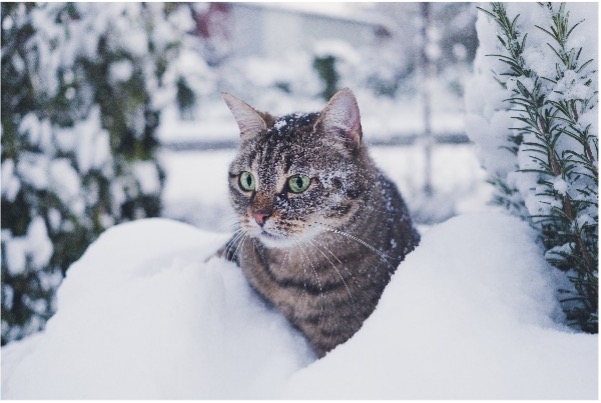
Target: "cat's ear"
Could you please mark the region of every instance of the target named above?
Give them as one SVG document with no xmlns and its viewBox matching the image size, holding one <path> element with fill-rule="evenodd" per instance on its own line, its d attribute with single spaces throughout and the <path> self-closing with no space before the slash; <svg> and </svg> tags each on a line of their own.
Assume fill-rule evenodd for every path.
<svg viewBox="0 0 601 403">
<path fill-rule="evenodd" d="M 233 115 L 239 127 L 241 138 L 243 140 L 249 140 L 262 132 L 267 128 L 267 124 L 264 118 L 264 114 L 256 110 L 244 102 L 233 96 L 226 93 L 222 93 L 223 98 Z"/>
<path fill-rule="evenodd" d="M 332 133 L 345 138 L 353 147 L 358 148 L 361 142 L 362 132 L 359 108 L 355 97 L 352 91 L 348 87 L 338 91 L 330 100 L 320 114 L 319 118 L 315 125 L 316 128 L 326 133 Z"/>
</svg>

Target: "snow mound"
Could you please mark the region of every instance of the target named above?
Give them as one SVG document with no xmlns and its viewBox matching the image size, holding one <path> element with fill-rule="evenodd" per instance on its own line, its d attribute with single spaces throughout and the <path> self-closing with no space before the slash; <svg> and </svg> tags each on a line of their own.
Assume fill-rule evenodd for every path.
<svg viewBox="0 0 601 403">
<path fill-rule="evenodd" d="M 116 226 L 104 233 L 69 270 L 58 294 L 58 311 L 41 334 L 11 345 L 2 350 L 2 399 L 136 399 L 267 398 L 277 393 L 277 388 L 296 370 L 309 363 L 313 358 L 302 336 L 291 329 L 283 317 L 269 310 L 254 295 L 237 267 L 221 259 L 205 260 L 227 240 L 224 236 L 206 233 L 184 224 L 161 219 L 152 219 Z"/>
<path fill-rule="evenodd" d="M 551 320 L 560 314 L 552 292 L 556 287 L 530 229 L 516 219 L 496 212 L 459 216 L 424 233 L 421 245 L 401 264 L 374 313 L 354 337 L 317 362 L 302 337 L 255 296 L 236 266 L 219 258 L 204 262 L 226 239 L 224 235 L 209 234 L 183 224 L 160 219 L 144 220 L 111 228 L 70 269 L 58 295 L 58 310 L 42 333 L 2 348 L 2 399 L 166 399 L 237 398 L 456 399 L 595 399 L 597 395 L 597 336 L 571 333 Z"/>
<path fill-rule="evenodd" d="M 534 235 L 527 226 L 516 219 L 502 214 L 485 213 L 457 217 L 432 229 L 423 236 L 421 244 L 401 265 L 384 293 L 376 310 L 356 335 L 321 360 L 294 375 L 284 396 L 301 399 L 597 399 L 597 336 L 570 333 L 554 324 L 550 318 L 559 314 L 547 265 L 534 241 Z"/>
</svg>

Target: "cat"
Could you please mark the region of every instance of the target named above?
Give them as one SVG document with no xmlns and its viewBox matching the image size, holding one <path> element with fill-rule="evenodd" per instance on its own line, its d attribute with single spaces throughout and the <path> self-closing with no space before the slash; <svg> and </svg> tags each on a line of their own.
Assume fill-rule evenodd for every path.
<svg viewBox="0 0 601 403">
<path fill-rule="evenodd" d="M 363 141 L 358 104 L 352 91 L 346 88 L 337 92 L 320 113 L 297 113 L 275 118 L 268 113 L 260 112 L 231 95 L 224 93 L 223 97 L 238 125 L 240 133 L 240 149 L 229 167 L 229 191 L 231 204 L 239 220 L 239 229 L 218 253 L 238 264 L 251 285 L 262 298 L 282 312 L 292 325 L 302 332 L 317 355 L 321 357 L 356 333 L 375 308 L 391 276 L 405 256 L 418 245 L 420 237 L 413 225 L 406 206 L 395 185 L 376 168 Z"/>
</svg>

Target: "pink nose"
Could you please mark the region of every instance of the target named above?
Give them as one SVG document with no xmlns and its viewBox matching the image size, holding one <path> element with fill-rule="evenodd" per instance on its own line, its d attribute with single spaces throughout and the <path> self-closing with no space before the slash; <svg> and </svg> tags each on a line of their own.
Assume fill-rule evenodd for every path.
<svg viewBox="0 0 601 403">
<path fill-rule="evenodd" d="M 271 214 L 272 213 L 264 210 L 260 210 L 252 213 L 252 215 L 256 222 L 261 226 L 263 226 L 266 220 Z"/>
</svg>

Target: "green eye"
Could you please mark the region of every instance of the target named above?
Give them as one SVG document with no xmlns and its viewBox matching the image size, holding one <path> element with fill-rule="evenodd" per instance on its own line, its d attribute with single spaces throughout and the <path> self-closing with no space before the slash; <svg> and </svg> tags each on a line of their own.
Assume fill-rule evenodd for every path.
<svg viewBox="0 0 601 403">
<path fill-rule="evenodd" d="M 301 193 L 305 191 L 309 186 L 312 180 L 308 176 L 300 174 L 292 176 L 288 179 L 288 186 L 291 192 L 296 193 Z"/>
<path fill-rule="evenodd" d="M 254 177 L 250 172 L 245 171 L 240 174 L 239 179 L 239 184 L 242 190 L 247 191 L 253 191 L 256 187 L 256 183 Z"/>
</svg>

